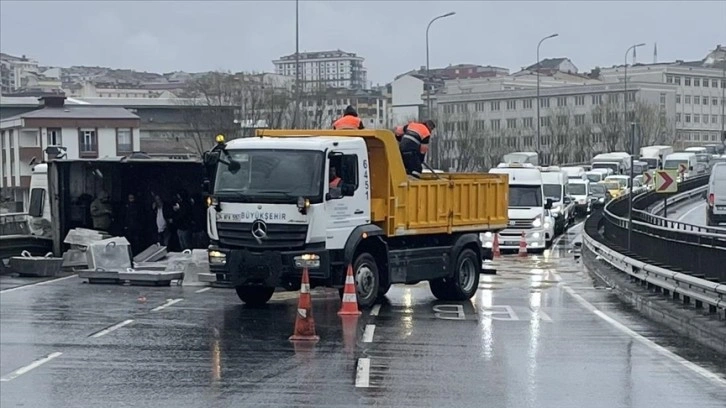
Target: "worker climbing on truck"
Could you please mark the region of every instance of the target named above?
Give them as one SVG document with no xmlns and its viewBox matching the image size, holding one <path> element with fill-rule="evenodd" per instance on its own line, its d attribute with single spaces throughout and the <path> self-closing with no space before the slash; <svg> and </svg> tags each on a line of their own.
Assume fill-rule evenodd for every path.
<svg viewBox="0 0 726 408">
<path fill-rule="evenodd" d="M 412 122 L 406 125 L 402 138 L 399 145 L 406 173 L 410 175 L 419 176 L 423 170 L 422 166 L 429 146 L 431 132 L 435 127 L 435 123 L 431 120 L 427 120 L 423 123 L 417 122 Z"/>
<path fill-rule="evenodd" d="M 342 117 L 336 120 L 333 124 L 333 129 L 338 130 L 347 130 L 364 129 L 362 121 L 358 116 L 356 109 L 350 105 L 346 107 L 346 108 Z"/>
</svg>

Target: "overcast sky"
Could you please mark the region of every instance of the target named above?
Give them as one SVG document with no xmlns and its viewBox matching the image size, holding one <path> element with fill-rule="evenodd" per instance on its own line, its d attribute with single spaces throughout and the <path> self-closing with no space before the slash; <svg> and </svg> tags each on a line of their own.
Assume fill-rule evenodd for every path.
<svg viewBox="0 0 726 408">
<path fill-rule="evenodd" d="M 581 71 L 622 63 L 625 51 L 630 45 L 641 42 L 648 44 L 637 53 L 639 62 L 653 62 L 653 44 L 657 42 L 659 61 L 701 59 L 718 44 L 726 45 L 726 1 L 643 1 L 486 2 L 472 1 L 322 1 L 300 0 L 300 51 L 340 49 L 364 56 L 369 78 L 374 84 L 390 82 L 395 75 L 425 64 L 425 28 L 431 18 L 450 11 L 458 14 L 435 22 L 430 31 L 431 67 L 462 63 L 502 66 L 514 71 L 535 61 L 537 43 L 541 37 L 557 32 L 560 37 L 548 40 L 541 47 L 541 57 L 569 57 Z M 163 2 L 131 1 L 116 2 L 106 1 L 2 1 L 0 5 L 0 51 L 16 55 L 26 54 L 47 66 L 89 65 L 162 72 L 179 70 L 194 72 L 220 69 L 234 71 L 274 71 L 272 60 L 295 51 L 295 1 L 167 1 Z"/>
</svg>

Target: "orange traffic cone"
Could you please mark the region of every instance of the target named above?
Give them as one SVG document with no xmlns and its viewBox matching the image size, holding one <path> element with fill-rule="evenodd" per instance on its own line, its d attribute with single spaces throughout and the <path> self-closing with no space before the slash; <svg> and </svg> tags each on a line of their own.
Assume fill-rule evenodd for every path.
<svg viewBox="0 0 726 408">
<path fill-rule="evenodd" d="M 289 339 L 291 341 L 311 341 L 316 342 L 320 339 L 316 334 L 314 321 L 312 313 L 312 304 L 310 292 L 308 269 L 304 267 L 303 271 L 299 302 L 296 317 L 294 333 Z"/>
<path fill-rule="evenodd" d="M 361 313 L 358 308 L 356 292 L 354 279 L 353 274 L 352 265 L 349 265 L 347 271 L 346 280 L 345 282 L 341 308 L 337 315 L 360 315 Z"/>
<path fill-rule="evenodd" d="M 526 257 L 527 255 L 527 245 L 525 236 L 525 232 L 522 232 L 519 247 L 518 255 L 521 257 Z"/>
<path fill-rule="evenodd" d="M 498 235 L 498 233 L 495 233 L 494 236 L 493 244 L 492 248 L 493 252 L 493 258 L 499 257 L 501 256 L 499 240 Z"/>
</svg>

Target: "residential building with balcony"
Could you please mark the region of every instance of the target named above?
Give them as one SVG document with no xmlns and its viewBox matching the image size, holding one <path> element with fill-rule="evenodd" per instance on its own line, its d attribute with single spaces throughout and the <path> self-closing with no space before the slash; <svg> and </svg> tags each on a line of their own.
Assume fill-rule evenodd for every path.
<svg viewBox="0 0 726 408">
<path fill-rule="evenodd" d="M 331 88 L 368 89 L 367 71 L 363 64 L 364 58 L 352 53 L 339 50 L 331 51 L 307 52 L 298 53 L 297 59 L 295 54 L 287 55 L 273 61 L 276 73 L 282 75 L 293 77 L 297 77 L 296 73 L 299 65 L 299 75 L 303 90 L 307 91 Z"/>
</svg>

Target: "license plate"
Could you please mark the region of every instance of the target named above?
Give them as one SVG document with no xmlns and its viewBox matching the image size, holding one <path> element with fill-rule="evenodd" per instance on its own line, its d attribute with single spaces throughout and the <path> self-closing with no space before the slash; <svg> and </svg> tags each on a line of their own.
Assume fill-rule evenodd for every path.
<svg viewBox="0 0 726 408">
<path fill-rule="evenodd" d="M 518 242 L 516 241 L 505 241 L 505 246 L 517 246 L 518 244 Z"/>
<path fill-rule="evenodd" d="M 726 206 L 716 206 L 716 209 L 720 211 L 726 211 Z"/>
</svg>

